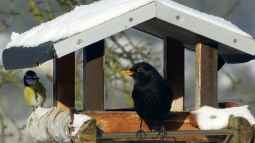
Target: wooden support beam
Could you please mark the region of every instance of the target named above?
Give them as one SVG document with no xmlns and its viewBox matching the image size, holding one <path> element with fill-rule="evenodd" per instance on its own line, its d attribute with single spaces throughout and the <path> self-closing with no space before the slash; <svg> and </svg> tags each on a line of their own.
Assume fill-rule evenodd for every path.
<svg viewBox="0 0 255 143">
<path fill-rule="evenodd" d="M 199 108 L 203 105 L 217 106 L 217 68 L 218 50 L 214 47 L 208 47 L 205 45 L 201 41 L 196 44 L 195 54 L 196 58 L 195 67 L 195 81 L 196 79 L 195 88 L 195 108 Z"/>
<path fill-rule="evenodd" d="M 184 60 L 185 56 L 183 43 L 174 39 L 168 38 L 166 38 L 164 42 L 164 75 L 168 82 L 170 87 L 172 87 L 175 100 L 173 102 L 171 111 L 183 111 L 184 109 L 184 87 L 185 89 L 184 68 L 185 62 Z"/>
<path fill-rule="evenodd" d="M 103 66 L 104 46 L 104 41 L 100 41 L 98 42 L 88 46 L 83 50 L 84 52 L 84 58 L 83 56 L 84 62 L 84 72 L 83 76 L 84 78 L 84 105 L 84 109 L 87 110 L 104 110 L 104 73 Z"/>
<path fill-rule="evenodd" d="M 148 127 L 146 123 L 144 124 L 142 129 L 145 131 L 146 136 L 141 138 L 137 137 L 136 133 L 139 129 L 140 119 L 136 112 L 128 111 L 107 111 L 103 112 L 83 112 L 87 115 L 93 117 L 96 121 L 98 131 L 97 142 L 114 141 L 153 141 L 161 139 L 157 131 L 151 131 Z M 169 113 L 169 118 L 165 123 L 167 131 L 167 135 L 164 139 L 164 141 L 201 141 L 206 142 L 219 141 L 223 141 L 226 136 L 230 136 L 234 134 L 232 129 L 214 130 L 211 131 L 209 130 L 200 130 L 197 128 L 197 124 L 194 118 L 190 113 L 184 112 L 176 112 L 174 113 Z"/>
<path fill-rule="evenodd" d="M 134 141 L 148 142 L 148 143 L 153 141 L 170 142 L 168 141 L 175 142 L 181 142 L 179 143 L 186 142 L 201 142 L 205 143 L 206 142 L 215 143 L 222 142 L 228 134 L 230 134 L 233 132 L 230 130 L 218 130 L 206 131 L 202 131 L 196 130 L 198 131 L 168 131 L 166 136 L 162 139 L 157 131 L 148 132 L 144 133 L 147 134 L 143 137 L 137 137 L 137 135 L 134 131 L 134 133 L 120 133 L 104 134 L 100 135 L 102 136 L 97 137 L 97 141 L 101 141 L 103 143 L 108 140 L 116 142 L 123 141 L 127 142 Z"/>
<path fill-rule="evenodd" d="M 64 109 L 65 110 L 73 109 L 74 108 L 75 92 L 75 55 L 76 54 L 72 53 L 58 59 L 55 59 L 54 64 L 54 104 L 59 107 Z"/>
</svg>

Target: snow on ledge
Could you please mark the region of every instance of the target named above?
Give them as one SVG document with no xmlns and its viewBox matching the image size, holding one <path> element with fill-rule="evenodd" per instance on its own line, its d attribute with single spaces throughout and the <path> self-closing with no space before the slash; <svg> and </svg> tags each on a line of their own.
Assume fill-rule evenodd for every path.
<svg viewBox="0 0 255 143">
<path fill-rule="evenodd" d="M 228 126 L 228 122 L 231 115 L 232 115 L 235 117 L 240 117 L 244 118 L 252 125 L 254 125 L 255 123 L 255 119 L 253 115 L 251 113 L 248 108 L 248 105 L 243 105 L 245 106 L 227 108 L 223 109 L 220 109 L 208 106 L 204 106 L 197 110 L 191 112 L 194 114 L 199 127 L 202 130 L 213 130 L 226 128 Z"/>
</svg>

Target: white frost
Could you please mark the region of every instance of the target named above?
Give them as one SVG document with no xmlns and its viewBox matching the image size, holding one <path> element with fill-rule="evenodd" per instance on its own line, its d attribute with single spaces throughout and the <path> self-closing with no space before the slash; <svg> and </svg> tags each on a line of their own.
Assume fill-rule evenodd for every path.
<svg viewBox="0 0 255 143">
<path fill-rule="evenodd" d="M 232 115 L 236 117 L 242 117 L 246 119 L 251 125 L 254 125 L 255 123 L 255 119 L 253 115 L 251 113 L 248 108 L 248 105 L 243 106 L 239 107 L 234 107 L 222 109 L 215 108 L 208 106 L 204 106 L 197 110 L 191 112 L 194 114 L 196 118 L 199 128 L 203 130 L 222 129 L 227 127 L 228 125 L 229 117 Z"/>
<path fill-rule="evenodd" d="M 46 42 L 52 41 L 53 42 L 60 40 L 89 29 L 97 25 L 102 24 L 106 21 L 110 19 L 114 18 L 129 11 L 135 10 L 137 8 L 152 2 L 159 2 L 164 4 L 174 9 L 187 13 L 205 20 L 209 22 L 223 27 L 241 34 L 245 36 L 252 37 L 230 22 L 218 17 L 206 14 L 191 8 L 182 5 L 170 0 L 100 0 L 102 1 L 95 2 L 89 5 L 85 5 L 77 6 L 75 9 L 48 22 L 43 23 L 21 34 L 17 33 L 12 33 L 11 40 L 8 44 L 6 48 L 18 46 L 29 47 L 34 47 Z"/>
</svg>

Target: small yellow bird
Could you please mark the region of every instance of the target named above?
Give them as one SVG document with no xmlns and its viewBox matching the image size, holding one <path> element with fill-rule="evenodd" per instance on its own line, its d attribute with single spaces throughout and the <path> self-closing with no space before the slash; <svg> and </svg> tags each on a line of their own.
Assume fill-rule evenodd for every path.
<svg viewBox="0 0 255 143">
<path fill-rule="evenodd" d="M 32 107 L 33 109 L 34 110 L 39 107 L 42 107 L 45 101 L 46 97 L 46 90 L 42 83 L 39 80 L 39 76 L 38 78 L 37 74 L 33 71 L 30 70 L 25 73 L 23 81 L 24 81 L 25 88 L 24 89 L 24 98 L 27 105 Z"/>
</svg>

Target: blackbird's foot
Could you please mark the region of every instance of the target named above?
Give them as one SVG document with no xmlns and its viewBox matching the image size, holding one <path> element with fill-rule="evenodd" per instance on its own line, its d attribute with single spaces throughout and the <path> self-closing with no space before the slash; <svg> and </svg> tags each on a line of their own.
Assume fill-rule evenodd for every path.
<svg viewBox="0 0 255 143">
<path fill-rule="evenodd" d="M 145 131 L 141 129 L 136 132 L 136 137 L 139 138 L 144 138 L 146 135 Z"/>
<path fill-rule="evenodd" d="M 158 132 L 159 137 L 160 135 L 160 140 L 163 141 L 167 135 L 167 131 L 165 127 L 166 126 L 161 126 L 160 130 Z"/>
</svg>

